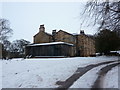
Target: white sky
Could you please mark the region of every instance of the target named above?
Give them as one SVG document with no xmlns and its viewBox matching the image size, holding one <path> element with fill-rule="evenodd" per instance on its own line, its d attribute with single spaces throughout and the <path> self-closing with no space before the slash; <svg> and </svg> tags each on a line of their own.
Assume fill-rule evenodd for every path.
<svg viewBox="0 0 120 90">
<path fill-rule="evenodd" d="M 53 29 L 57 29 L 57 31 L 61 29 L 71 33 L 79 33 L 80 31 L 80 29 L 85 30 L 85 33 L 90 34 L 91 34 L 95 33 L 95 29 L 92 28 L 94 27 L 87 27 L 85 26 L 81 27 L 80 25 L 80 21 L 81 23 L 82 19 L 80 19 L 81 14 L 80 14 L 84 7 L 85 2 L 2 2 L 1 1 L 0 6 L 0 10 L 1 8 L 1 4 L 2 3 L 2 18 L 8 19 L 9 20 L 11 24 L 11 28 L 13 29 L 13 36 L 9 39 L 12 41 L 18 39 L 24 39 L 33 42 L 33 37 L 39 30 L 39 28 L 40 24 L 44 24 L 46 29 L 46 32 L 51 33 Z"/>
</svg>

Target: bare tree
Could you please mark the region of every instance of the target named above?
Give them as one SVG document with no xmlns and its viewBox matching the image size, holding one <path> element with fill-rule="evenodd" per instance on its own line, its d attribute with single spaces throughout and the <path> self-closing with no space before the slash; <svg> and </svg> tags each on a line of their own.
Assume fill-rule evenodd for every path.
<svg viewBox="0 0 120 90">
<path fill-rule="evenodd" d="M 30 44 L 30 42 L 26 40 L 22 39 L 18 40 L 16 40 L 11 43 L 10 48 L 10 52 L 18 52 L 19 54 L 23 54 L 24 52 L 24 46 L 27 46 L 25 45 Z"/>
<path fill-rule="evenodd" d="M 100 24 L 99 29 L 99 30 L 102 29 L 108 29 L 119 32 L 120 34 L 120 1 L 113 2 L 108 0 L 103 0 L 105 1 L 101 0 L 89 0 L 86 4 L 84 12 L 84 14 L 88 15 L 90 19 L 91 21 L 91 19 L 94 20 L 93 26 L 94 25 L 99 23 Z M 87 18 L 86 20 L 88 20 Z"/>
<path fill-rule="evenodd" d="M 12 29 L 10 28 L 10 24 L 8 20 L 4 19 L 0 19 L 0 42 L 2 43 L 9 38 L 12 34 Z"/>
</svg>

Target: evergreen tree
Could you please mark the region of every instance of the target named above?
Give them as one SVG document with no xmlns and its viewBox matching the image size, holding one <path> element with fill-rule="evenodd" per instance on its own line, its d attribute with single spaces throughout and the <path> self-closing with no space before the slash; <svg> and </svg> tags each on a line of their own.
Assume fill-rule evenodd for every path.
<svg viewBox="0 0 120 90">
<path fill-rule="evenodd" d="M 120 38 L 116 32 L 115 31 L 111 31 L 111 30 L 106 29 L 101 31 L 96 35 L 96 46 L 97 52 L 98 52 L 102 53 L 107 54 L 111 51 L 118 50 L 120 47 Z"/>
</svg>

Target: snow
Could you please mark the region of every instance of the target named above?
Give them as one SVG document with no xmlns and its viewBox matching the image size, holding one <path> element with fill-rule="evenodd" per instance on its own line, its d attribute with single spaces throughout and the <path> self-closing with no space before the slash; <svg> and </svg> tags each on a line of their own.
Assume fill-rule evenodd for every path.
<svg viewBox="0 0 120 90">
<path fill-rule="evenodd" d="M 32 59 L 34 58 L 28 59 L 22 59 L 4 60 L 0 61 L 2 64 L 2 87 L 5 88 L 54 88 L 59 86 L 55 84 L 58 81 L 64 81 L 68 78 L 76 71 L 78 67 L 85 67 L 86 65 L 93 64 L 101 62 L 114 60 L 118 60 L 118 57 L 113 57 L 115 56 L 109 57 L 104 56 L 101 56 L 97 57 L 82 57 L 64 58 L 40 58 Z"/>
<path fill-rule="evenodd" d="M 115 52 L 119 54 L 120 54 L 120 50 L 116 51 L 110 51 L 111 53 L 115 53 Z"/>
<path fill-rule="evenodd" d="M 63 42 L 53 42 L 49 43 L 45 43 L 37 44 L 26 45 L 29 46 L 36 46 L 47 45 L 51 45 L 60 44 L 64 44 L 73 46 L 74 45 L 69 43 Z"/>
<path fill-rule="evenodd" d="M 104 67 L 111 64 L 107 64 L 107 65 L 102 65 L 92 69 L 83 75 L 81 78 L 78 79 L 70 88 L 92 88 L 92 86 L 97 78 L 98 77 L 98 73 L 99 73 L 98 71 L 102 68 Z M 110 87 L 110 86 L 106 86 L 106 84 L 105 84 L 104 88 L 118 88 L 118 86 L 117 87 Z M 115 81 L 117 81 L 116 83 L 113 84 L 118 85 L 118 78 L 115 78 Z M 109 82 L 109 80 L 107 80 L 106 82 Z M 118 72 L 115 73 L 118 74 Z M 112 83 L 109 84 L 112 85 Z M 118 75 L 116 75 L 118 77 Z M 112 76 L 112 75 L 111 75 Z M 113 78 L 112 78 L 113 79 Z M 117 80 L 116 79 L 117 79 Z"/>
<path fill-rule="evenodd" d="M 120 54 L 120 51 L 118 51 L 116 52 Z"/>
<path fill-rule="evenodd" d="M 70 88 L 91 88 L 97 78 L 98 75 L 97 74 L 98 70 L 102 69 L 101 68 L 101 66 L 97 66 L 99 67 L 94 68 L 86 73 L 84 74 L 86 75 L 84 75 L 77 80 Z M 104 64 L 103 66 L 105 66 Z"/>
<path fill-rule="evenodd" d="M 103 88 L 118 88 L 118 66 L 117 66 L 113 68 L 112 69 L 112 70 L 107 73 L 104 79 L 103 84 Z"/>
<path fill-rule="evenodd" d="M 72 33 L 72 35 L 81 35 L 77 33 L 76 33 Z"/>
</svg>

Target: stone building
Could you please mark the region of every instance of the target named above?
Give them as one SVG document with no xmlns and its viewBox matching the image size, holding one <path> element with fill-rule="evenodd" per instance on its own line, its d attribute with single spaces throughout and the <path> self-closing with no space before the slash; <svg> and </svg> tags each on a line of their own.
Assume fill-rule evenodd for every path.
<svg viewBox="0 0 120 90">
<path fill-rule="evenodd" d="M 39 31 L 34 37 L 34 43 L 45 43 L 52 42 L 52 35 L 45 32 L 45 28 L 44 25 L 40 25 Z M 44 37 L 44 38 L 43 39 L 43 37 Z"/>
<path fill-rule="evenodd" d="M 90 56 L 95 55 L 95 42 L 92 38 L 87 35 L 84 34 L 84 31 L 80 31 L 80 34 L 76 35 L 77 41 L 77 47 L 76 45 L 77 49 L 77 55 L 80 56 Z"/>
<path fill-rule="evenodd" d="M 30 48 L 32 48 L 32 46 L 36 46 L 36 44 L 46 43 L 59 42 L 63 42 L 74 45 L 70 47 L 67 49 L 72 49 L 70 50 L 71 52 L 70 56 L 90 56 L 95 55 L 95 43 L 93 39 L 84 33 L 84 31 L 80 31 L 80 34 L 76 34 L 76 35 L 68 33 L 68 32 L 61 30 L 60 29 L 57 33 L 55 29 L 54 31 L 53 29 L 52 34 L 49 34 L 45 32 L 45 28 L 44 25 L 40 25 L 39 31 L 34 37 L 34 44 L 32 44 Z M 57 49 L 60 50 L 60 49 L 61 48 Z M 41 47 L 40 45 L 39 47 Z"/>
</svg>

